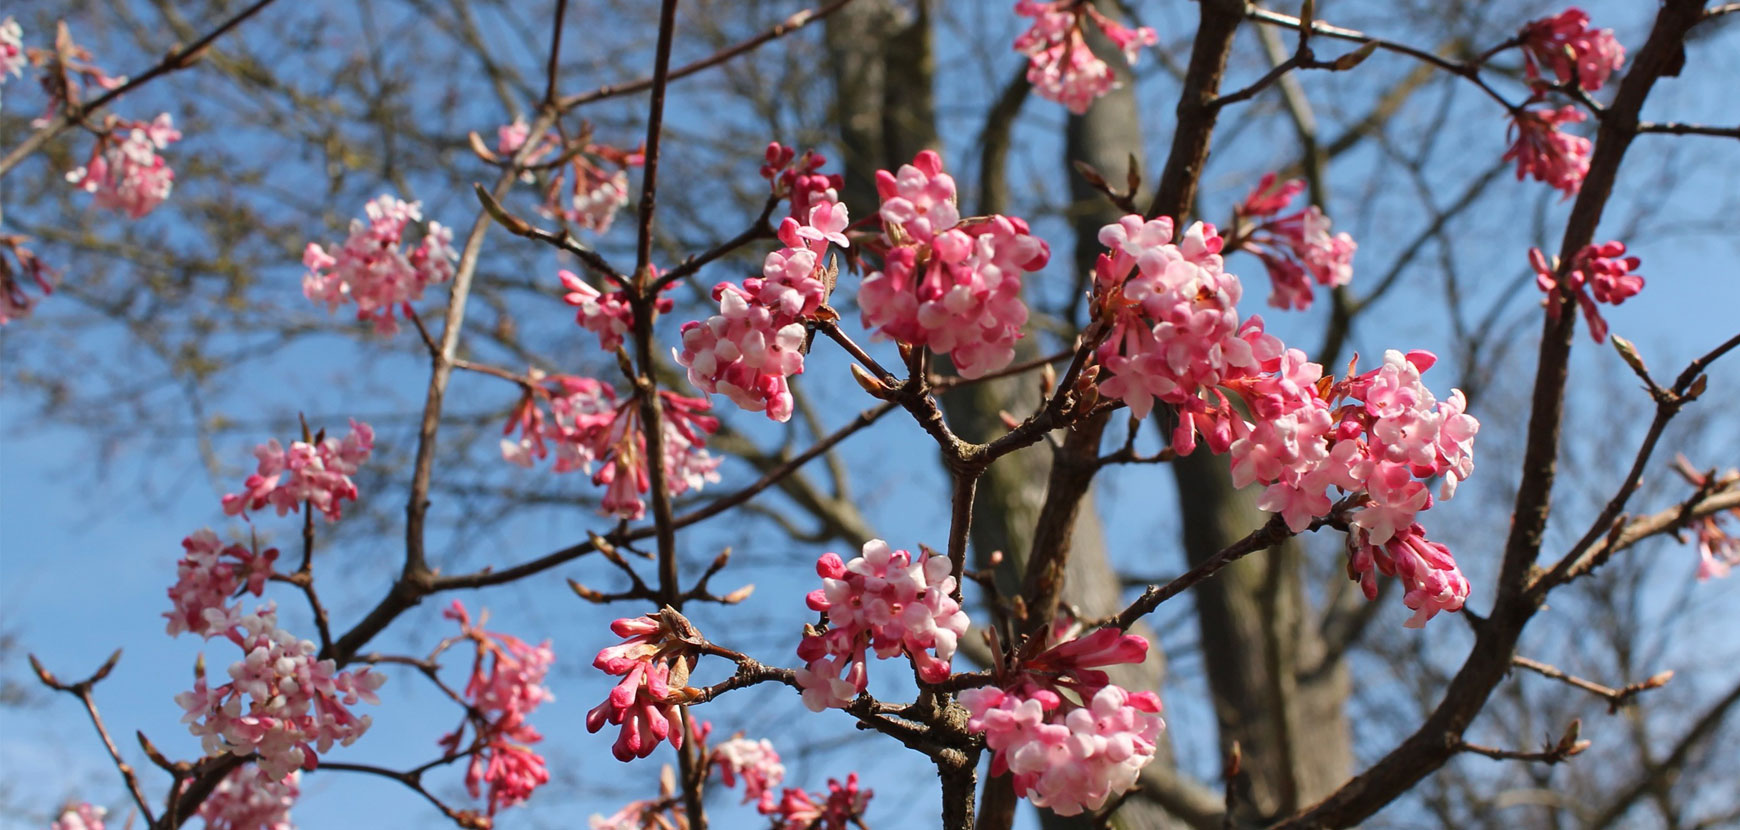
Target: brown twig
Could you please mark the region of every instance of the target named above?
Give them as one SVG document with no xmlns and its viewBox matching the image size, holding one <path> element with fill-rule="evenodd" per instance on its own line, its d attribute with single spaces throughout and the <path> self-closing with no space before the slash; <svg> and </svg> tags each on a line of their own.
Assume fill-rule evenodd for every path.
<svg viewBox="0 0 1740 830">
<path fill-rule="evenodd" d="M 1540 751 L 1526 751 L 1499 749 L 1470 743 L 1455 735 L 1451 736 L 1454 751 L 1474 753 L 1497 760 L 1517 760 L 1555 765 L 1581 753 L 1591 745 L 1591 741 L 1580 739 L 1580 720 L 1573 720 L 1565 732 L 1557 741 L 1547 744 Z"/>
<path fill-rule="evenodd" d="M 97 708 L 93 693 L 94 687 L 112 672 L 123 652 L 119 648 L 86 679 L 64 684 L 45 668 L 34 654 L 28 656 L 28 661 L 42 684 L 53 690 L 70 694 L 80 700 L 117 770 L 124 779 L 129 792 L 148 825 L 155 824 L 154 814 L 149 805 L 134 768 L 122 758 Z"/>
<path fill-rule="evenodd" d="M 1607 701 L 1610 715 L 1617 712 L 1619 708 L 1628 705 L 1641 693 L 1664 686 L 1674 675 L 1673 671 L 1665 671 L 1652 676 L 1646 680 L 1630 684 L 1616 689 L 1566 673 L 1554 666 L 1518 655 L 1512 658 L 1513 665 L 1532 671 L 1546 677 L 1589 692 Z"/>
</svg>

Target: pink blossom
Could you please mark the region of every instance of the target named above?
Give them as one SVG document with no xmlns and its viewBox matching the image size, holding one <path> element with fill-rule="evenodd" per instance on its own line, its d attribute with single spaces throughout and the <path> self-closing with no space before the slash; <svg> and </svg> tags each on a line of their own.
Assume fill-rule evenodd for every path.
<svg viewBox="0 0 1740 830">
<path fill-rule="evenodd" d="M 770 812 L 775 806 L 774 788 L 784 779 L 785 771 L 778 754 L 767 739 L 752 741 L 739 736 L 718 745 L 711 754 L 712 762 L 718 766 L 725 786 L 733 788 L 740 779 L 744 786 L 744 803 L 756 802 L 762 813 Z"/>
<path fill-rule="evenodd" d="M 1575 107 L 1567 105 L 1556 110 L 1549 107 L 1516 110 L 1507 134 L 1513 142 L 1502 159 L 1517 161 L 1517 180 L 1530 176 L 1564 192 L 1566 199 L 1577 192 L 1588 169 L 1592 143 L 1589 139 L 1563 132 L 1559 124 L 1582 122 L 1586 116 Z"/>
<path fill-rule="evenodd" d="M 281 779 L 270 778 L 257 765 L 245 765 L 236 769 L 223 779 L 200 806 L 198 812 L 209 830 L 292 830 L 290 811 L 300 794 L 300 771 L 294 771 Z"/>
<path fill-rule="evenodd" d="M 1598 310 L 1596 303 L 1619 305 L 1642 290 L 1645 280 L 1635 272 L 1642 260 L 1634 256 L 1624 256 L 1626 248 L 1622 242 L 1611 241 L 1600 245 L 1586 245 L 1572 260 L 1564 279 L 1583 312 L 1593 339 L 1598 343 L 1605 341 L 1608 331 L 1607 323 Z M 1550 296 L 1560 288 L 1556 263 L 1550 263 L 1540 249 L 1530 248 L 1530 262 L 1536 272 L 1536 285 Z M 1557 315 L 1560 305 L 1549 298 L 1547 305 L 1550 314 Z"/>
<path fill-rule="evenodd" d="M 959 696 L 970 715 L 967 728 L 984 733 L 993 755 L 991 775 L 1010 773 L 1017 794 L 1064 817 L 1102 808 L 1109 799 L 1133 788 L 1142 768 L 1153 758 L 1162 724 L 1160 699 L 1151 692 L 1130 693 L 1115 685 L 1105 685 L 1086 700 L 1086 705 L 1077 705 L 1048 690 L 1029 686 L 1014 692 L 992 687 L 966 690 Z"/>
<path fill-rule="evenodd" d="M 7 16 L 0 24 L 0 84 L 5 83 L 5 76 L 9 74 L 14 77 L 22 77 L 22 72 L 28 61 L 22 39 L 22 29 L 12 16 Z"/>
<path fill-rule="evenodd" d="M 1446 546 L 1426 539 L 1424 529 L 1415 523 L 1388 537 L 1387 541 L 1377 541 L 1362 528 L 1355 527 L 1347 537 L 1349 553 L 1348 575 L 1358 581 L 1367 599 L 1375 599 L 1377 591 L 1376 576 L 1380 573 L 1400 579 L 1405 589 L 1404 604 L 1416 612 L 1405 626 L 1418 629 L 1440 611 L 1459 611 L 1471 590 Z"/>
<path fill-rule="evenodd" d="M 1611 74 L 1623 66 L 1625 51 L 1610 29 L 1589 29 L 1589 14 L 1572 6 L 1556 16 L 1532 21 L 1524 26 L 1519 33 L 1522 43 L 1527 77 L 1532 81 L 1541 78 L 1543 67 L 1550 70 L 1561 83 L 1569 84 L 1574 82 L 1589 91 L 1599 90 Z"/>
<path fill-rule="evenodd" d="M 1681 526 L 1693 531 L 1700 559 L 1696 577 L 1700 581 L 1728 576 L 1734 566 L 1740 565 L 1740 538 L 1724 528 L 1724 522 L 1740 518 L 1740 506 L 1700 517 L 1688 517 Z M 1713 476 L 1714 470 L 1698 471 L 1684 455 L 1678 455 L 1673 466 L 1700 494 L 1717 492 L 1740 481 L 1740 470 L 1730 469 L 1719 476 Z"/>
<path fill-rule="evenodd" d="M 850 223 L 846 207 L 839 203 L 823 201 L 812 207 L 809 214 L 802 222 L 790 217 L 783 220 L 777 234 L 784 247 L 767 255 L 764 260 L 761 278 L 746 279 L 743 284 L 744 291 L 752 301 L 769 309 L 775 325 L 812 319 L 826 300 L 829 288 L 825 280 L 829 243 L 846 247 L 849 243 L 843 232 Z"/>
<path fill-rule="evenodd" d="M 909 551 L 893 549 L 880 539 L 864 543 L 860 556 L 847 563 L 831 552 L 818 559 L 817 569 L 824 586 L 806 597 L 810 609 L 828 613 L 829 629 L 824 633 L 807 635 L 799 645 L 799 655 L 807 664 L 797 675 L 806 706 L 815 711 L 844 705 L 866 684 L 865 651 L 872 648 L 880 659 L 906 654 L 922 681 L 935 683 L 947 678 L 959 637 L 965 633 L 969 620 L 951 594 L 957 589 L 948 558 L 927 552 L 915 559 Z"/>
<path fill-rule="evenodd" d="M 1014 49 L 1030 58 L 1027 79 L 1042 98 L 1064 104 L 1072 113 L 1084 114 L 1094 101 L 1118 86 L 1114 70 L 1089 49 L 1083 35 L 1083 19 L 1091 19 L 1120 51 L 1129 65 L 1137 65 L 1141 48 L 1158 43 L 1156 31 L 1147 27 L 1130 29 L 1103 15 L 1092 3 L 1081 0 L 1053 0 L 1049 2 L 1021 0 L 1014 9 L 1019 16 L 1034 18 L 1031 27 L 1014 41 Z"/>
<path fill-rule="evenodd" d="M 192 632 L 208 639 L 226 633 L 226 622 L 235 615 L 228 602 L 241 589 L 257 597 L 262 595 L 265 583 L 272 573 L 278 550 L 272 547 L 258 554 L 236 543 L 225 547 L 210 529 L 202 529 L 181 541 L 186 554 L 177 565 L 178 581 L 167 590 L 174 608 L 163 615 L 168 619 L 167 632 L 171 637 L 183 632 Z"/>
<path fill-rule="evenodd" d="M 557 275 L 567 292 L 563 301 L 577 308 L 576 322 L 599 337 L 601 349 L 613 351 L 623 345 L 625 335 L 633 329 L 633 309 L 622 289 L 614 289 L 608 292 L 600 292 L 571 271 L 561 270 Z M 670 312 L 674 301 L 660 296 L 653 305 L 658 313 Z"/>
<path fill-rule="evenodd" d="M 1314 205 L 1285 217 L 1275 217 L 1305 185 L 1301 180 L 1275 186 L 1276 175 L 1269 172 L 1237 211 L 1240 219 L 1266 219 L 1243 233 L 1239 248 L 1256 254 L 1263 262 L 1269 274 L 1273 290 L 1268 300 L 1271 306 L 1304 310 L 1315 299 L 1311 283 L 1331 287 L 1349 284 L 1352 276 L 1352 261 L 1357 245 L 1347 233 L 1329 235 L 1331 221 Z"/>
<path fill-rule="evenodd" d="M 537 787 L 549 781 L 545 760 L 529 747 L 543 738 L 525 719 L 539 704 L 555 699 L 543 682 L 554 656 L 547 640 L 536 648 L 516 637 L 482 629 L 487 611 L 475 626 L 463 605 L 456 599 L 442 615 L 459 623 L 462 637 L 474 643 L 474 659 L 464 698 L 483 723 L 472 722 L 478 733 L 473 742 L 484 747 L 470 758 L 465 783 L 472 798 L 482 797 L 482 785 L 488 784 L 488 815 L 525 801 Z M 450 756 L 460 753 L 464 723 L 458 729 L 438 741 Z"/>
<path fill-rule="evenodd" d="M 76 805 L 69 805 L 50 826 L 49 830 L 104 830 L 105 826 L 103 819 L 107 813 L 105 808 L 84 802 Z M 8 17 L 7 22 L 12 22 Z"/>
<path fill-rule="evenodd" d="M 597 733 L 606 723 L 622 727 L 611 751 L 620 762 L 649 756 L 661 741 L 668 740 L 674 749 L 682 748 L 684 733 L 679 705 L 690 671 L 698 658 L 688 643 L 696 635 L 687 621 L 668 609 L 662 614 L 615 620 L 610 628 L 625 642 L 602 649 L 594 659 L 594 667 L 622 679 L 605 700 L 587 714 L 587 731 Z"/>
<path fill-rule="evenodd" d="M 803 372 L 805 327 L 797 321 L 782 322 L 774 310 L 756 301 L 744 289 L 730 283 L 721 283 L 713 292 L 720 303 L 720 313 L 704 321 L 691 321 L 682 327 L 682 349 L 672 349 L 677 362 L 688 369 L 689 381 L 705 392 L 723 394 L 747 411 L 765 411 L 770 419 L 785 423 L 791 416 L 794 404 L 786 378 Z"/>
<path fill-rule="evenodd" d="M 545 191 L 544 203 L 539 209 L 540 214 L 552 218 L 558 218 L 598 234 L 607 233 L 618 211 L 629 201 L 629 180 L 626 168 L 643 164 L 641 153 L 600 144 L 587 144 L 581 152 L 576 153 L 554 175 Z"/>
<path fill-rule="evenodd" d="M 859 789 L 857 773 L 850 773 L 844 785 L 836 779 L 829 779 L 827 793 L 810 794 L 798 789 L 785 788 L 778 803 L 770 810 L 761 810 L 771 816 L 775 830 L 848 830 L 852 822 L 863 814 L 874 791 Z"/>
<path fill-rule="evenodd" d="M 362 702 L 379 703 L 375 692 L 386 678 L 368 668 L 339 672 L 333 660 L 316 660 L 314 645 L 278 627 L 274 607 L 269 604 L 251 614 L 236 617 L 221 633 L 240 648 L 246 657 L 228 667 L 229 682 L 212 689 L 202 671 L 196 674 L 195 688 L 176 697 L 191 733 L 200 738 L 207 757 L 228 753 L 240 756 L 255 755 L 263 775 L 279 781 L 296 769 L 315 769 L 318 754 L 328 751 L 334 743 L 349 745 L 370 728 L 370 717 L 354 715 L 348 707 Z"/>
<path fill-rule="evenodd" d="M 174 129 L 171 116 L 164 112 L 151 123 L 118 121 L 115 127 L 99 137 L 86 164 L 67 173 L 66 178 L 69 183 L 92 194 L 94 207 L 124 212 L 132 219 L 142 218 L 168 197 L 172 189 L 174 172 L 157 152 L 181 138 L 181 133 Z M 124 130 L 123 137 L 115 137 Z"/>
<path fill-rule="evenodd" d="M 275 439 L 256 447 L 257 470 L 245 480 L 243 491 L 222 497 L 226 515 L 243 515 L 271 504 L 280 516 L 299 511 L 303 501 L 322 512 L 330 522 L 341 518 L 343 500 L 355 501 L 359 493 L 351 477 L 372 452 L 374 435 L 370 425 L 351 419 L 351 430 L 342 440 L 328 437 L 314 444 L 296 440 L 287 450 Z"/>
<path fill-rule="evenodd" d="M 844 187 L 843 177 L 838 174 L 822 174 L 817 171 L 827 162 L 825 156 L 807 150 L 799 157 L 793 149 L 771 141 L 764 153 L 765 162 L 760 169 L 760 175 L 769 181 L 775 198 L 787 199 L 790 204 L 790 218 L 803 219 L 810 217 L 814 208 L 822 204 L 839 202 L 838 190 Z M 836 243 L 844 247 L 846 243 L 841 241 Z"/>
<path fill-rule="evenodd" d="M 1047 243 L 1033 236 L 1022 219 L 998 216 L 961 221 L 956 207 L 954 179 L 941 171 L 941 158 L 933 151 L 925 150 L 896 174 L 878 170 L 877 183 L 882 202 L 884 262 L 882 269 L 865 277 L 859 298 L 864 323 L 880 336 L 950 355 L 962 376 L 973 378 L 1008 366 L 1029 312 L 1021 297 L 1021 273 L 1040 270 L 1050 258 Z"/>
<path fill-rule="evenodd" d="M 303 280 L 304 295 L 311 301 L 326 304 L 330 313 L 346 302 L 356 303 L 358 320 L 370 320 L 378 333 L 391 334 L 397 330 L 394 310 L 404 306 L 408 315 L 410 302 L 420 299 L 428 285 L 445 282 L 453 276 L 457 253 L 452 247 L 452 230 L 432 220 L 417 247 L 402 251 L 403 238 L 408 225 L 421 221 L 420 202 L 407 202 L 384 194 L 364 207 L 368 222 L 353 218 L 348 239 L 330 251 L 313 242 L 306 246 L 303 262 L 308 271 Z"/>
</svg>

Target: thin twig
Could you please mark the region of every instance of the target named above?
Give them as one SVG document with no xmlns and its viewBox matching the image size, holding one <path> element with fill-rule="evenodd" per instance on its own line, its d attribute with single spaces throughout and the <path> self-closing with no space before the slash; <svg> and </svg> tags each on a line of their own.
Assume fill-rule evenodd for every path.
<svg viewBox="0 0 1740 830">
<path fill-rule="evenodd" d="M 1616 689 L 1566 673 L 1552 665 L 1518 655 L 1512 658 L 1513 665 L 1535 672 L 1543 676 L 1589 692 L 1607 701 L 1610 714 L 1615 713 L 1618 709 L 1631 703 L 1635 697 L 1644 692 L 1661 687 L 1671 680 L 1674 672 L 1664 671 L 1644 680 Z"/>
<path fill-rule="evenodd" d="M 34 654 L 28 656 L 29 662 L 41 683 L 53 690 L 68 693 L 80 700 L 110 756 L 113 763 L 125 782 L 130 794 L 144 817 L 148 826 L 155 823 L 155 818 L 133 767 L 123 759 L 110 735 L 94 701 L 93 688 L 113 671 L 123 651 L 118 649 L 87 678 L 73 683 L 62 683 L 51 673 L 46 670 Z"/>
</svg>

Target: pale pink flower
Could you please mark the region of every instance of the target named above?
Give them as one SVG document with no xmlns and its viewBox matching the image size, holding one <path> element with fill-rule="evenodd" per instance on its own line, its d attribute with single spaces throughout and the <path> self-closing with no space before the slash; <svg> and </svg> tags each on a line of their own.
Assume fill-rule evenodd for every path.
<svg viewBox="0 0 1740 830">
<path fill-rule="evenodd" d="M 245 765 L 236 769 L 223 779 L 199 807 L 198 814 L 205 821 L 207 830 L 292 830 L 290 812 L 300 793 L 300 771 L 294 771 L 279 780 L 269 777 L 257 765 Z"/>
<path fill-rule="evenodd" d="M 315 769 L 318 756 L 336 743 L 348 746 L 369 729 L 371 718 L 353 714 L 348 707 L 360 702 L 379 703 L 375 692 L 386 678 L 368 667 L 339 673 L 333 660 L 316 660 L 314 645 L 278 627 L 274 606 L 270 604 L 237 619 L 222 633 L 242 650 L 244 658 L 228 667 L 229 682 L 212 689 L 202 671 L 197 674 L 194 688 L 175 697 L 191 733 L 200 738 L 207 757 L 228 753 L 240 756 L 255 755 L 263 775 L 279 781 L 296 769 Z"/>
<path fill-rule="evenodd" d="M 767 255 L 764 260 L 761 277 L 746 279 L 742 285 L 748 298 L 770 310 L 775 326 L 812 319 L 827 298 L 828 287 L 824 281 L 830 243 L 846 247 L 849 243 L 843 232 L 850 223 L 846 207 L 840 203 L 822 201 L 815 205 L 803 222 L 789 217 L 783 220 L 776 234 L 785 247 Z"/>
<path fill-rule="evenodd" d="M 607 351 L 614 351 L 622 345 L 625 337 L 633 328 L 633 314 L 632 307 L 623 291 L 618 288 L 602 293 L 571 271 L 561 270 L 557 275 L 566 291 L 564 302 L 576 307 L 576 322 L 598 336 L 601 348 Z M 658 297 L 654 304 L 656 312 L 669 312 L 673 306 L 673 301 L 665 297 Z"/>
<path fill-rule="evenodd" d="M 960 374 L 971 379 L 1008 366 L 1029 313 L 1021 295 L 1021 273 L 1040 270 L 1049 259 L 1049 247 L 1020 219 L 994 215 L 962 222 L 955 204 L 955 183 L 941 168 L 941 157 L 927 149 L 895 174 L 878 170 L 877 183 L 882 203 L 884 261 L 882 269 L 864 278 L 859 297 L 865 326 L 875 329 L 877 336 L 949 354 Z"/>
<path fill-rule="evenodd" d="M 314 445 L 298 440 L 285 450 L 276 439 L 256 447 L 257 471 L 247 478 L 242 491 L 224 496 L 222 502 L 226 515 L 246 515 L 247 511 L 271 505 L 279 516 L 299 511 L 304 501 L 323 513 L 329 521 L 337 521 L 342 515 L 343 500 L 356 501 L 359 492 L 351 478 L 372 452 L 374 435 L 370 425 L 351 419 L 349 432 L 342 440 L 328 436 Z"/>
<path fill-rule="evenodd" d="M 712 761 L 719 768 L 725 787 L 734 787 L 739 779 L 744 785 L 744 803 L 756 802 L 763 813 L 769 812 L 775 804 L 774 790 L 784 778 L 785 769 L 771 743 L 766 739 L 754 741 L 739 737 L 720 743 L 712 752 Z"/>
<path fill-rule="evenodd" d="M 1587 171 L 1593 144 L 1589 139 L 1567 133 L 1560 129 L 1560 124 L 1581 122 L 1586 118 L 1580 109 L 1567 105 L 1556 110 L 1549 107 L 1516 110 L 1507 134 L 1513 142 L 1502 159 L 1517 161 L 1517 180 L 1530 176 L 1564 192 L 1566 199 L 1577 192 Z"/>
<path fill-rule="evenodd" d="M 22 29 L 12 16 L 7 16 L 0 24 L 0 84 L 5 83 L 5 76 L 9 74 L 14 77 L 22 77 L 22 72 L 28 61 L 22 39 Z"/>
<path fill-rule="evenodd" d="M 271 576 L 278 551 L 272 547 L 258 554 L 239 544 L 224 546 L 212 530 L 202 529 L 181 541 L 186 554 L 177 565 L 178 579 L 167 591 L 174 607 L 163 615 L 168 619 L 167 632 L 171 637 L 189 631 L 207 639 L 227 633 L 227 622 L 232 616 L 230 601 L 241 589 L 257 597 L 262 595 L 265 583 Z"/>
<path fill-rule="evenodd" d="M 105 808 L 85 802 L 66 807 L 58 818 L 50 826 L 49 830 L 104 830 L 105 825 L 103 820 L 107 813 Z"/>
<path fill-rule="evenodd" d="M 1154 756 L 1163 721 L 1158 717 L 1161 707 L 1158 697 L 1150 692 L 1130 693 L 1115 685 L 1107 685 L 1092 694 L 1082 707 L 1048 690 L 1028 685 L 1014 692 L 992 687 L 966 690 L 959 696 L 970 715 L 967 728 L 984 733 L 993 755 L 991 775 L 1010 774 L 1017 794 L 1064 817 L 1102 808 L 1109 799 L 1133 788 L 1141 770 Z"/>
<path fill-rule="evenodd" d="M 1273 290 L 1268 301 L 1271 306 L 1304 310 L 1315 299 L 1311 282 L 1328 287 L 1347 285 L 1352 278 L 1352 261 L 1357 245 L 1348 233 L 1330 234 L 1331 221 L 1315 206 L 1281 217 L 1275 217 L 1305 185 L 1296 180 L 1277 186 L 1275 173 L 1268 173 L 1236 212 L 1241 219 L 1264 219 L 1243 233 L 1240 249 L 1256 254 L 1263 262 L 1269 274 Z"/>
<path fill-rule="evenodd" d="M 1120 51 L 1129 65 L 1137 65 L 1142 47 L 1155 45 L 1159 41 L 1154 30 L 1147 27 L 1130 29 L 1103 15 L 1092 3 L 1081 0 L 1053 0 L 1049 2 L 1022 0 L 1014 7 L 1017 15 L 1033 18 L 1032 26 L 1015 40 L 1012 48 L 1030 58 L 1027 79 L 1041 97 L 1063 104 L 1074 114 L 1084 114 L 1094 101 L 1118 86 L 1114 70 L 1089 49 L 1083 35 L 1083 21 L 1091 19 Z"/>
<path fill-rule="evenodd" d="M 627 168 L 643 164 L 641 153 L 599 144 L 587 144 L 582 152 L 575 153 L 551 179 L 538 213 L 550 218 L 558 218 L 598 234 L 607 232 L 620 209 L 628 202 L 630 195 Z M 540 148 L 534 152 L 535 156 L 546 152 Z"/>
<path fill-rule="evenodd" d="M 948 558 L 926 552 L 916 559 L 906 550 L 893 551 L 887 543 L 878 539 L 864 543 L 860 556 L 846 562 L 831 552 L 819 558 L 816 568 L 824 586 L 806 597 L 810 609 L 828 613 L 828 631 L 804 637 L 797 650 L 806 665 L 797 675 L 806 706 L 815 711 L 844 705 L 867 684 L 866 649 L 872 649 L 881 660 L 903 654 L 912 662 L 921 680 L 934 683 L 946 679 L 959 638 L 968 627 L 968 618 L 952 595 L 957 585 Z"/>
<path fill-rule="evenodd" d="M 181 133 L 174 129 L 171 116 L 165 112 L 151 123 L 119 121 L 113 129 L 98 137 L 87 164 L 65 174 L 69 183 L 92 194 L 94 207 L 126 213 L 130 218 L 138 219 L 150 212 L 170 195 L 175 173 L 157 152 L 181 138 Z"/>
<path fill-rule="evenodd" d="M 790 420 L 794 405 L 787 378 L 803 372 L 805 327 L 797 321 L 782 322 L 776 312 L 753 298 L 746 290 L 730 283 L 721 283 L 714 292 L 720 304 L 720 313 L 702 321 L 692 321 L 682 326 L 682 348 L 672 350 L 677 362 L 688 369 L 689 381 L 705 392 L 722 394 L 747 411 L 765 411 L 770 419 L 781 422 Z"/>
<path fill-rule="evenodd" d="M 410 314 L 409 303 L 421 298 L 428 285 L 445 282 L 452 277 L 458 254 L 452 247 L 452 230 L 432 220 L 416 248 L 402 249 L 406 228 L 422 219 L 419 202 L 407 202 L 384 194 L 364 207 L 368 222 L 353 218 L 348 239 L 330 251 L 313 242 L 306 246 L 303 262 L 308 271 L 303 280 L 304 295 L 311 301 L 326 304 L 330 313 L 346 302 L 356 304 L 358 320 L 370 320 L 378 333 L 390 334 L 398 330 L 394 312 L 402 307 Z"/>
<path fill-rule="evenodd" d="M 1588 13 L 1572 6 L 1556 16 L 1532 21 L 1524 26 L 1519 33 L 1522 43 L 1527 77 L 1532 81 L 1541 78 L 1543 67 L 1551 71 L 1560 83 L 1576 83 L 1587 91 L 1599 90 L 1611 74 L 1623 66 L 1625 51 L 1610 29 L 1590 29 Z"/>
</svg>

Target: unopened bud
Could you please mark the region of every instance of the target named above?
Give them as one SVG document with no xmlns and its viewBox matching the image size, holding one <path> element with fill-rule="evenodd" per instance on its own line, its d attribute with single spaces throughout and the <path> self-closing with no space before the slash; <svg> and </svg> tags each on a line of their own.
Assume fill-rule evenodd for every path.
<svg viewBox="0 0 1740 830">
<path fill-rule="evenodd" d="M 998 566 L 1001 564 L 1004 558 L 1004 552 L 1000 549 L 992 552 L 989 557 L 989 562 L 993 567 Z"/>
<path fill-rule="evenodd" d="M 755 585 L 752 583 L 743 586 L 725 595 L 720 601 L 724 604 L 737 604 L 748 598 L 755 591 Z"/>
<path fill-rule="evenodd" d="M 1675 673 L 1673 670 L 1666 670 L 1650 677 L 1642 684 L 1642 688 L 1647 689 L 1659 688 L 1667 684 L 1673 677 Z"/>
<path fill-rule="evenodd" d="M 860 387 L 869 394 L 879 399 L 885 399 L 887 391 L 881 381 L 875 377 L 867 370 L 855 363 L 848 364 L 853 377 Z"/>
<path fill-rule="evenodd" d="M 1092 186 L 1097 189 L 1104 190 L 1107 186 L 1103 175 L 1093 166 L 1082 160 L 1072 160 L 1072 167 Z"/>
<path fill-rule="evenodd" d="M 1020 420 L 1010 413 L 1005 410 L 1000 410 L 998 414 L 1000 421 L 1005 428 L 1011 430 L 1017 429 L 1020 425 Z"/>
<path fill-rule="evenodd" d="M 1057 381 L 1057 373 L 1055 367 L 1051 364 L 1047 363 L 1041 367 L 1040 378 L 1040 383 L 1041 393 L 1043 397 L 1048 397 L 1055 388 Z"/>
<path fill-rule="evenodd" d="M 474 190 L 486 212 L 511 233 L 522 236 L 530 234 L 533 228 L 530 224 L 508 212 L 490 192 L 481 185 L 474 183 Z"/>
<path fill-rule="evenodd" d="M 1371 56 L 1378 47 L 1378 41 L 1369 41 L 1357 49 L 1339 57 L 1332 63 L 1332 71 L 1345 71 L 1354 68 Z"/>
<path fill-rule="evenodd" d="M 597 591 L 587 587 L 570 577 L 568 584 L 576 595 L 589 602 L 602 604 L 608 601 L 603 594 Z"/>
<path fill-rule="evenodd" d="M 499 157 L 489 149 L 479 134 L 475 131 L 470 131 L 468 135 L 468 142 L 472 151 L 481 159 L 490 164 L 499 163 Z"/>
<path fill-rule="evenodd" d="M 1707 374 L 1700 374 L 1692 383 L 1686 394 L 1683 396 L 1686 401 L 1694 400 L 1702 395 L 1707 387 L 1708 382 L 1708 378 Z"/>
</svg>

